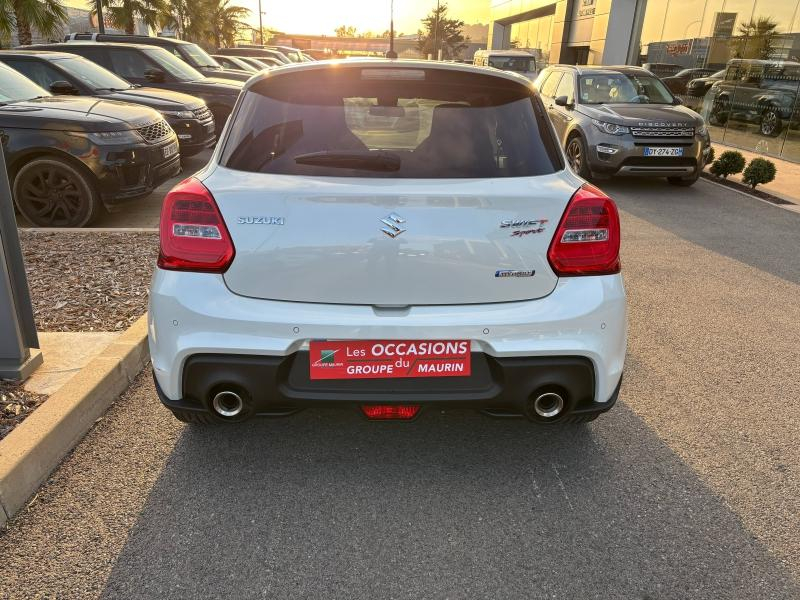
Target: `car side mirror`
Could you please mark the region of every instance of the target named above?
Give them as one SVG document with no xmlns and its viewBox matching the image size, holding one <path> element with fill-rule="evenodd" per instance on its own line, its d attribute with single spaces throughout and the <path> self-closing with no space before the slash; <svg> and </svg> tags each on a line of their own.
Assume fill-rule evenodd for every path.
<svg viewBox="0 0 800 600">
<path fill-rule="evenodd" d="M 54 82 L 50 84 L 49 88 L 50 92 L 56 95 L 78 95 L 79 91 L 74 85 L 67 81 L 60 80 Z"/>
<path fill-rule="evenodd" d="M 162 70 L 154 68 L 149 68 L 145 70 L 144 75 L 147 80 L 153 83 L 163 83 L 165 80 L 165 74 Z"/>
<path fill-rule="evenodd" d="M 572 109 L 575 103 L 570 102 L 567 96 L 559 96 L 554 99 L 555 105 Z"/>
<path fill-rule="evenodd" d="M 678 97 L 674 97 L 672 103 L 674 106 L 683 105 L 683 101 L 679 98 Z"/>
</svg>

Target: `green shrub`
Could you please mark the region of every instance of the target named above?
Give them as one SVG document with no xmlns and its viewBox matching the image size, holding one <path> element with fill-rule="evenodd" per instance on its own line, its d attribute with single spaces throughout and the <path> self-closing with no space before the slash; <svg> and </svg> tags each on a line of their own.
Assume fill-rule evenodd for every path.
<svg viewBox="0 0 800 600">
<path fill-rule="evenodd" d="M 710 168 L 710 172 L 716 176 L 726 178 L 730 175 L 742 172 L 745 167 L 745 161 L 744 157 L 740 152 L 734 151 L 726 151 L 721 154 L 720 158 L 714 161 Z"/>
<path fill-rule="evenodd" d="M 713 147 L 709 147 L 709 152 L 706 159 L 706 165 L 713 163 L 715 159 L 715 150 Z"/>
<path fill-rule="evenodd" d="M 743 174 L 743 181 L 754 189 L 759 184 L 765 184 L 774 180 L 776 173 L 776 167 L 773 162 L 762 158 L 754 158 L 748 165 Z"/>
</svg>

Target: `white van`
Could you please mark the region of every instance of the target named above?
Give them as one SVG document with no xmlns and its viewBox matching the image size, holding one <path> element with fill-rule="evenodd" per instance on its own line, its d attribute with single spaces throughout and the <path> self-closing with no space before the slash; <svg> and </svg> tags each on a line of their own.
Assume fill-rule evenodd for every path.
<svg viewBox="0 0 800 600">
<path fill-rule="evenodd" d="M 538 67 L 536 59 L 531 53 L 523 50 L 509 49 L 504 50 L 477 50 L 474 56 L 474 65 L 491 67 L 520 74 L 532 80 L 536 78 L 538 74 Z"/>
</svg>

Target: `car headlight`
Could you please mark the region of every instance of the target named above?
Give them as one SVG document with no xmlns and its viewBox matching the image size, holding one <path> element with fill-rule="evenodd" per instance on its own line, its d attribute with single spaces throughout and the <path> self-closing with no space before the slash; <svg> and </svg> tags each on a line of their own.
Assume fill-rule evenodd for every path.
<svg viewBox="0 0 800 600">
<path fill-rule="evenodd" d="M 706 123 L 703 121 L 700 126 L 699 125 L 696 129 L 696 134 L 701 136 L 704 137 L 708 135 L 708 131 Z"/>
<path fill-rule="evenodd" d="M 619 125 L 612 123 L 604 122 L 596 119 L 592 119 L 592 122 L 601 132 L 612 135 L 621 135 L 629 133 L 630 129 L 626 126 Z"/>
<path fill-rule="evenodd" d="M 96 144 L 127 144 L 140 143 L 144 140 L 136 130 L 123 130 L 121 131 L 95 132 L 72 132 L 71 135 L 87 139 Z"/>
<path fill-rule="evenodd" d="M 166 117 L 170 117 L 178 119 L 191 119 L 195 117 L 192 111 L 160 111 L 161 114 Z"/>
</svg>

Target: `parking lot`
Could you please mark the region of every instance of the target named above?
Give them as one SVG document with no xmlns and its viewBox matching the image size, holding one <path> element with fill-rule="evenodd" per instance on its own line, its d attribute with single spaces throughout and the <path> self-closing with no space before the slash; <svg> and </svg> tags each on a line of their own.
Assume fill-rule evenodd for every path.
<svg viewBox="0 0 800 600">
<path fill-rule="evenodd" d="M 222 597 L 461 598 L 495 597 L 518 598 L 800 598 L 800 450 L 795 440 L 800 417 L 797 384 L 800 271 L 800 216 L 701 180 L 690 189 L 675 189 L 659 181 L 618 180 L 602 185 L 620 206 L 623 224 L 623 272 L 629 299 L 629 352 L 619 405 L 589 426 L 536 427 L 523 420 L 493 420 L 467 411 L 427 412 L 411 424 L 372 424 L 347 411 L 310 410 L 291 418 L 211 428 L 182 425 L 160 406 L 146 372 L 74 451 L 0 540 L 3 561 L 0 597 L 63 597 L 152 598 Z M 136 210 L 107 217 L 98 226 L 156 227 L 159 199 L 155 194 Z"/>
</svg>

